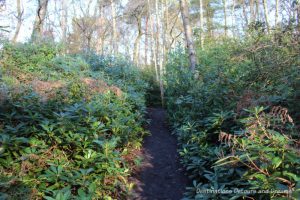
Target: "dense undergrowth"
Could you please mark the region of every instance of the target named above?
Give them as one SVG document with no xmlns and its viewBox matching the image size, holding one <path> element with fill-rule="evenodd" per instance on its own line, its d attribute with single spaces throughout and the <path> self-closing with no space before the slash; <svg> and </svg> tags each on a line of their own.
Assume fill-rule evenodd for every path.
<svg viewBox="0 0 300 200">
<path fill-rule="evenodd" d="M 148 83 L 148 87 L 145 95 L 146 103 L 147 106 L 150 107 L 161 107 L 162 105 L 161 94 L 160 89 L 159 82 L 155 76 L 155 71 L 152 66 L 152 68 L 148 66 L 142 71 L 142 73 L 143 79 Z"/>
<path fill-rule="evenodd" d="M 194 75 L 187 68 L 187 62 L 184 50 L 179 48 L 171 53 L 166 72 L 166 95 L 169 118 L 179 139 L 181 160 L 193 182 L 193 186 L 189 187 L 185 195 L 187 199 L 299 199 L 300 179 L 299 127 L 300 99 L 300 61 L 299 36 L 288 31 L 284 31 L 277 34 L 266 36 L 264 34 L 254 33 L 248 38 L 241 40 L 224 40 L 209 44 L 203 49 L 198 49 L 197 53 L 199 62 Z"/>
<path fill-rule="evenodd" d="M 137 159 L 131 153 L 133 149 L 140 147 L 143 135 L 146 133 L 143 128 L 145 108 L 145 94 L 147 86 L 146 82 L 141 79 L 140 71 L 124 60 L 119 58 L 99 56 L 95 54 L 62 55 L 57 45 L 44 43 L 37 44 L 4 44 L 1 52 L 0 111 L 0 199 L 94 199 L 124 199 L 133 185 L 127 181 Z"/>
</svg>

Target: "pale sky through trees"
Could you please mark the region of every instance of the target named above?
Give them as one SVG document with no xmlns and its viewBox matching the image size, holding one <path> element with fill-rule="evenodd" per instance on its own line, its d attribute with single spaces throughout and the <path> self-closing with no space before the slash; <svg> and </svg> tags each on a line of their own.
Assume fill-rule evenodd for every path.
<svg viewBox="0 0 300 200">
<path fill-rule="evenodd" d="M 37 5 L 37 2 L 34 0 L 21 0 L 24 10 L 24 17 L 19 36 L 17 41 L 24 42 L 30 38 L 33 26 L 32 25 L 35 17 L 35 13 Z M 6 34 L 11 38 L 16 24 L 16 17 L 13 16 L 16 15 L 16 0 L 6 0 L 6 9 L 0 15 L 1 24 L 4 24 L 5 26 L 9 26 L 10 34 Z M 60 10 L 59 5 L 54 5 L 59 3 L 63 0 L 50 0 L 49 2 L 48 11 L 47 22 L 53 24 L 54 30 L 57 34 L 57 35 L 61 35 L 59 28 L 59 15 Z M 70 27 L 71 21 L 73 16 L 72 15 L 74 8 L 79 14 L 80 12 L 79 5 L 87 4 L 88 0 L 82 1 L 78 1 L 70 0 L 66 0 L 74 3 L 70 6 L 68 10 L 69 14 L 69 18 L 68 22 Z M 217 22 L 222 23 L 224 19 L 223 13 L 218 12 L 216 15 L 214 20 Z M 273 8 L 269 10 L 270 21 L 271 25 L 274 25 L 274 19 L 275 13 L 274 15 L 275 9 Z M 92 1 L 92 5 L 90 10 L 90 14 L 92 15 L 93 9 L 96 5 L 96 1 Z M 128 3 L 128 0 L 121 0 L 122 7 Z M 274 3 L 274 0 L 267 0 L 268 4 Z M 228 21 L 230 22 L 233 20 L 229 14 Z M 191 10 L 191 13 L 199 11 L 197 10 Z M 237 15 L 241 15 L 241 13 L 237 13 Z"/>
<path fill-rule="evenodd" d="M 18 39 L 18 41 L 23 42 L 29 39 L 31 35 L 33 27 L 32 25 L 35 17 L 36 8 L 38 3 L 34 0 L 21 0 L 24 10 L 24 18 L 20 33 Z M 6 8 L 5 12 L 1 15 L 1 20 L 5 24 L 10 26 L 11 32 L 10 36 L 11 38 L 13 34 L 13 30 L 15 26 L 16 20 L 15 16 L 14 18 L 16 7 L 16 0 L 7 0 L 6 3 Z M 54 31 L 59 34 L 61 34 L 59 28 L 60 9 L 59 6 L 54 4 L 58 4 L 63 0 L 50 0 L 49 3 L 48 8 L 48 12 L 47 21 L 53 23 L 54 27 L 56 27 Z M 86 3 L 89 1 L 77 1 L 81 3 L 76 3 L 68 8 L 69 15 L 68 20 L 70 26 L 73 15 L 72 14 L 74 10 L 74 7 L 80 13 L 80 9 L 75 5 L 80 6 L 78 5 Z M 92 13 L 92 9 L 96 6 L 96 2 L 92 1 L 93 5 L 92 5 L 90 10 Z M 64 1 L 72 2 L 76 2 L 76 0 L 66 0 Z M 122 0 L 122 2 L 126 3 L 128 1 L 126 0 Z"/>
<path fill-rule="evenodd" d="M 76 51 L 88 49 L 103 53 L 111 54 L 113 50 L 112 46 L 117 43 L 119 53 L 129 57 L 139 63 L 151 62 L 147 57 L 153 57 L 153 52 L 157 53 L 155 60 L 165 59 L 168 50 L 184 44 L 184 38 L 182 20 L 180 14 L 179 4 L 177 0 L 84 0 L 65 0 L 68 9 L 62 9 L 62 0 L 49 0 L 46 17 L 43 26 L 43 34 L 52 40 L 70 44 L 69 49 Z M 220 0 L 202 0 L 205 3 L 203 11 L 204 18 L 203 27 L 204 38 L 207 39 L 211 37 L 223 37 L 225 32 L 231 37 L 243 37 L 253 17 L 255 21 L 265 22 L 265 14 L 262 0 L 251 7 L 251 3 L 258 1 Z M 19 42 L 27 42 L 31 37 L 38 4 L 36 0 L 20 0 L 24 12 L 22 16 L 22 23 L 17 40 Z M 0 34 L 10 40 L 14 37 L 17 24 L 17 0 L 6 0 L 6 7 L 0 11 L 0 26 L 5 26 L 5 31 L 0 32 Z M 191 27 L 194 33 L 194 39 L 199 41 L 199 29 L 200 25 L 199 20 L 199 0 L 190 0 L 188 5 L 191 18 Z M 293 0 L 280 0 L 278 23 L 285 18 L 287 22 L 293 17 L 291 12 L 292 8 Z M 267 12 L 269 24 L 272 28 L 275 24 L 275 16 L 276 0 L 267 0 Z M 62 27 L 63 10 L 67 11 L 66 24 L 66 41 L 62 41 L 63 36 Z M 114 29 L 113 26 L 111 2 L 115 4 L 115 18 L 116 24 Z M 227 17 L 227 26 L 225 26 L 225 12 Z M 159 54 L 156 49 L 162 47 Z"/>
</svg>

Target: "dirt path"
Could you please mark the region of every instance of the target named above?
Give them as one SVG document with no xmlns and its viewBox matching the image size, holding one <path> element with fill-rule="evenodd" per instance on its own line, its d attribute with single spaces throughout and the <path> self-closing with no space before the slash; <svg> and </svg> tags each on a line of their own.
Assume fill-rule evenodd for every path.
<svg viewBox="0 0 300 200">
<path fill-rule="evenodd" d="M 166 122 L 166 114 L 163 109 L 155 108 L 149 108 L 148 111 L 149 115 L 148 116 L 151 122 L 148 128 L 152 135 L 146 138 L 145 139 L 142 152 L 144 158 L 141 169 L 136 177 L 137 181 L 136 180 L 137 187 L 135 191 L 136 195 L 131 199 L 140 200 L 178 200 L 182 198 L 186 186 L 187 180 L 183 173 L 183 171 L 179 162 L 179 156 L 177 152 L 177 142 L 174 136 L 172 136 Z"/>
</svg>

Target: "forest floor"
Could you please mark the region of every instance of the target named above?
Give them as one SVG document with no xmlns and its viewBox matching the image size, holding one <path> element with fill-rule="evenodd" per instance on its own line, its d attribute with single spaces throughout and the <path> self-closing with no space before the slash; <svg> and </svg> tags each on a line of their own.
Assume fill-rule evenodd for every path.
<svg viewBox="0 0 300 200">
<path fill-rule="evenodd" d="M 166 120 L 166 111 L 160 108 L 148 108 L 148 117 L 151 121 L 147 129 L 151 132 L 151 135 L 145 138 L 141 154 L 143 160 L 139 169 L 134 178 L 135 180 L 136 188 L 133 197 L 130 199 L 139 200 L 178 200 L 182 198 L 187 183 L 187 179 L 183 169 L 179 162 L 179 156 L 177 150 L 177 142 L 175 136 L 172 136 Z"/>
</svg>

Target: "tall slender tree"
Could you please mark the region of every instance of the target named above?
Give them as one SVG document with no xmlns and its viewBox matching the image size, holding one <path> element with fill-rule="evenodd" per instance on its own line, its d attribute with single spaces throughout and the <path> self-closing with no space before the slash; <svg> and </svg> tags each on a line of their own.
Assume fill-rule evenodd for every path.
<svg viewBox="0 0 300 200">
<path fill-rule="evenodd" d="M 249 5 L 250 3 L 249 7 L 250 5 L 250 23 L 251 23 L 255 22 L 256 18 L 255 13 L 255 0 L 250 0 Z M 246 0 L 245 0 L 245 4 L 246 4 Z"/>
<path fill-rule="evenodd" d="M 195 71 L 196 63 L 196 55 L 194 47 L 193 36 L 192 29 L 190 23 L 190 17 L 189 12 L 188 5 L 186 0 L 180 0 L 180 5 L 182 20 L 185 34 L 185 38 L 188 50 L 190 65 L 190 69 L 193 73 Z"/>
<path fill-rule="evenodd" d="M 118 49 L 117 40 L 118 40 L 116 20 L 116 13 L 115 0 L 110 0 L 111 7 L 112 21 L 112 26 L 113 34 L 112 41 L 113 49 L 113 53 L 116 54 L 118 53 Z"/>
<path fill-rule="evenodd" d="M 149 12 L 148 10 L 147 15 L 145 21 L 145 32 L 144 36 L 145 40 L 144 57 L 144 65 L 147 66 L 148 64 L 148 50 L 149 48 L 148 43 L 149 33 L 148 35 L 149 27 Z"/>
<path fill-rule="evenodd" d="M 256 9 L 255 14 L 254 18 L 255 17 L 254 19 L 257 21 L 258 21 L 262 20 L 260 18 L 260 5 L 259 0 L 255 0 L 255 7 Z"/>
<path fill-rule="evenodd" d="M 140 15 L 137 15 L 136 17 L 137 29 L 138 31 L 137 36 L 134 43 L 134 52 L 133 59 L 134 63 L 138 65 L 139 63 L 139 55 L 140 41 L 142 37 L 143 34 L 142 29 L 142 20 Z"/>
<path fill-rule="evenodd" d="M 223 4 L 224 19 L 224 29 L 225 37 L 227 37 L 228 33 L 227 17 L 227 1 L 226 0 L 222 0 Z"/>
<path fill-rule="evenodd" d="M 63 47 L 66 54 L 66 50 L 67 34 L 68 17 L 68 4 L 67 0 L 62 0 L 61 3 L 61 23 L 60 23 L 61 25 L 62 37 L 61 39 L 64 47 Z"/>
<path fill-rule="evenodd" d="M 236 26 L 235 22 L 236 24 L 236 17 L 235 12 L 236 0 L 232 0 L 231 13 L 231 23 L 232 33 L 234 37 L 235 35 L 236 29 L 235 24 Z"/>
<path fill-rule="evenodd" d="M 18 0 L 16 1 L 17 5 L 17 17 L 16 15 L 17 20 L 17 24 L 15 32 L 12 40 L 14 44 L 16 42 L 20 31 L 23 19 L 22 19 L 24 11 L 24 10 L 21 5 L 21 0 Z"/>
<path fill-rule="evenodd" d="M 162 45 L 160 44 L 161 38 L 161 32 L 162 34 L 161 28 L 162 24 L 161 23 L 161 17 L 159 10 L 159 5 L 158 0 L 155 1 L 155 6 L 156 24 L 156 56 L 157 62 L 159 69 L 159 81 L 160 87 L 161 101 L 163 106 L 164 104 L 164 94 L 163 77 L 163 60 L 162 52 L 163 54 Z"/>
<path fill-rule="evenodd" d="M 104 21 L 104 7 L 100 0 L 97 0 L 98 10 L 99 11 L 98 18 L 97 27 L 98 25 L 97 32 L 97 37 L 96 48 L 96 52 L 100 54 L 103 54 L 104 40 L 104 35 L 105 37 L 104 30 L 105 30 L 104 27 L 105 26 Z"/>
<path fill-rule="evenodd" d="M 199 12 L 200 20 L 199 18 L 200 30 L 200 44 L 201 48 L 203 48 L 204 42 L 204 36 L 203 21 L 203 0 L 199 0 Z"/>
<path fill-rule="evenodd" d="M 38 0 L 38 5 L 36 13 L 36 17 L 34 23 L 33 29 L 31 37 L 31 40 L 34 41 L 41 37 L 42 37 L 43 31 L 44 22 L 46 17 L 48 5 L 49 0 Z"/>
<path fill-rule="evenodd" d="M 244 21 L 245 19 L 244 30 L 248 27 L 249 23 L 248 17 L 246 9 L 246 0 L 242 0 L 244 1 L 240 3 L 242 4 L 243 15 Z M 250 21 L 251 23 L 252 20 L 252 16 L 251 14 Z"/>
<path fill-rule="evenodd" d="M 276 0 L 275 5 L 275 27 L 278 23 L 279 11 L 279 0 Z"/>
<path fill-rule="evenodd" d="M 150 0 L 147 0 L 147 5 L 148 11 L 150 14 L 149 18 L 150 22 L 150 26 L 151 42 L 151 54 L 150 59 L 151 57 L 151 63 L 154 67 L 156 76 L 156 80 L 158 83 L 159 79 L 159 76 L 157 63 L 156 52 L 156 46 L 154 30 L 155 29 L 153 16 L 152 15 L 152 11 L 151 7 Z"/>
<path fill-rule="evenodd" d="M 269 34 L 270 30 L 269 20 L 268 13 L 268 8 L 266 0 L 262 0 L 264 12 L 264 17 L 267 28 L 267 31 Z"/>
</svg>

